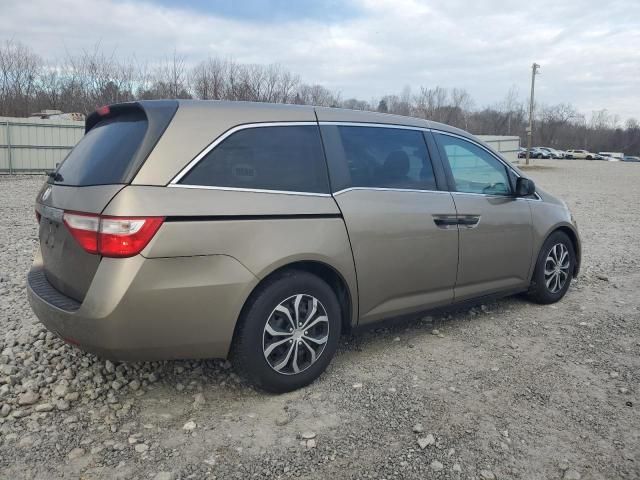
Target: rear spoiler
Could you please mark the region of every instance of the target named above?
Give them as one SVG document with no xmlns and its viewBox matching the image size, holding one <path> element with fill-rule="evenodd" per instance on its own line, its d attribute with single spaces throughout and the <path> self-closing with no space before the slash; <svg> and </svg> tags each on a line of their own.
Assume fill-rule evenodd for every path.
<svg viewBox="0 0 640 480">
<path fill-rule="evenodd" d="M 85 123 L 85 134 L 87 133 L 102 121 L 111 118 L 127 114 L 142 115 L 146 118 L 148 125 L 145 136 L 128 167 L 125 178 L 126 183 L 130 183 L 144 163 L 170 123 L 178 108 L 179 104 L 177 100 L 150 100 L 144 101 L 130 102 L 108 105 L 99 108 L 88 116 Z"/>
</svg>

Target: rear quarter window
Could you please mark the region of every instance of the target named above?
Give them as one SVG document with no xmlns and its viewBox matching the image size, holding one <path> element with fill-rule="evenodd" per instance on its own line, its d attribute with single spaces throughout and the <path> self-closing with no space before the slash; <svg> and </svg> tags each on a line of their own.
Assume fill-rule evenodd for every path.
<svg viewBox="0 0 640 480">
<path fill-rule="evenodd" d="M 179 183 L 186 185 L 316 193 L 329 193 L 328 175 L 318 127 L 310 125 L 284 126 L 253 127 L 240 130 L 232 134 L 209 152 L 190 170 L 182 178 Z"/>
<path fill-rule="evenodd" d="M 121 114 L 112 118 L 106 118 L 95 125 L 73 149 L 58 168 L 55 183 L 64 185 L 79 186 L 114 184 L 126 183 L 128 175 L 136 153 L 143 141 L 148 127 L 147 119 L 144 112 L 136 110 L 128 113 Z"/>
</svg>

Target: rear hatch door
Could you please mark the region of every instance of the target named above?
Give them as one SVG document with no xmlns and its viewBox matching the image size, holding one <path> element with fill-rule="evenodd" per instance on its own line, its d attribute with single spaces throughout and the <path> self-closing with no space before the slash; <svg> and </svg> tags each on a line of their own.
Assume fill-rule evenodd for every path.
<svg viewBox="0 0 640 480">
<path fill-rule="evenodd" d="M 86 134 L 60 165 L 40 191 L 36 200 L 36 210 L 40 218 L 39 229 L 40 246 L 46 278 L 58 291 L 80 302 L 84 299 L 101 260 L 99 255 L 87 252 L 72 235 L 62 219 L 65 212 L 100 214 L 115 195 L 131 181 L 159 139 L 174 115 L 178 105 L 175 101 L 140 102 L 104 107 L 88 117 L 86 124 Z"/>
</svg>

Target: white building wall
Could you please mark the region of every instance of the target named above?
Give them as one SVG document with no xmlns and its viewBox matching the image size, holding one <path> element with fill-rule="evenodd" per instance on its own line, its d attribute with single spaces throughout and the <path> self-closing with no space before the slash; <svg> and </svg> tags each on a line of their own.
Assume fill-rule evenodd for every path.
<svg viewBox="0 0 640 480">
<path fill-rule="evenodd" d="M 479 135 L 477 137 L 499 152 L 510 162 L 514 162 L 518 160 L 517 156 L 520 145 L 520 138 L 517 136 L 503 136 Z"/>
<path fill-rule="evenodd" d="M 61 162 L 84 134 L 84 122 L 67 120 L 30 118 L 0 117 L 0 173 L 18 173 L 39 172 L 53 170 L 57 163 Z"/>
</svg>

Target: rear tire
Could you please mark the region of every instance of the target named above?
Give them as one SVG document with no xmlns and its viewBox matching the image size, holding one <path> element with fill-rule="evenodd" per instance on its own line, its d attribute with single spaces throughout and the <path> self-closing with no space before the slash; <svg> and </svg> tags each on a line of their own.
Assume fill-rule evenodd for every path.
<svg viewBox="0 0 640 480">
<path fill-rule="evenodd" d="M 323 373 L 337 350 L 341 328 L 341 310 L 337 297 L 329 285 L 317 276 L 301 270 L 288 270 L 275 275 L 263 284 L 253 293 L 243 311 L 232 350 L 232 360 L 237 372 L 259 388 L 274 393 L 288 392 L 308 385 Z"/>
<path fill-rule="evenodd" d="M 571 241 L 567 235 L 559 230 L 549 236 L 543 245 L 538 256 L 530 288 L 528 292 L 529 299 L 540 304 L 549 304 L 554 303 L 562 299 L 568 290 L 573 276 L 576 264 L 575 252 Z"/>
</svg>

